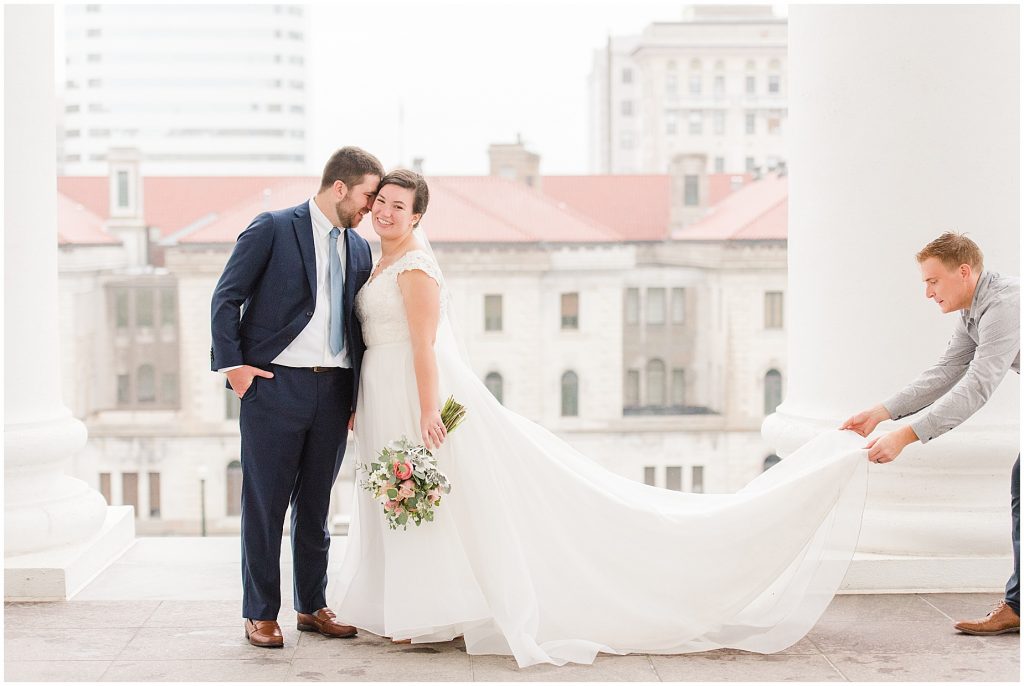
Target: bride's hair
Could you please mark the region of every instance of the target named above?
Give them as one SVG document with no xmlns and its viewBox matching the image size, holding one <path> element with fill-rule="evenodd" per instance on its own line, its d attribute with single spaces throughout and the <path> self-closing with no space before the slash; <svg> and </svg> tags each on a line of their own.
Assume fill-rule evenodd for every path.
<svg viewBox="0 0 1024 686">
<path fill-rule="evenodd" d="M 387 185 L 394 185 L 414 191 L 414 199 L 412 213 L 421 215 L 420 221 L 427 208 L 429 200 L 429 189 L 423 176 L 417 172 L 400 168 L 387 173 L 381 180 L 378 186 L 377 191 Z M 414 226 L 418 226 L 418 220 Z"/>
</svg>

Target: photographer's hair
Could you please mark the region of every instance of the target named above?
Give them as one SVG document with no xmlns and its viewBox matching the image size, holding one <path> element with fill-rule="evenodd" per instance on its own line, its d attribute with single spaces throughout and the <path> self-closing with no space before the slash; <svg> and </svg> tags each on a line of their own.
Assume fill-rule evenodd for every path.
<svg viewBox="0 0 1024 686">
<path fill-rule="evenodd" d="M 962 264 L 969 264 L 975 273 L 983 271 L 983 254 L 978 245 L 964 234 L 948 231 L 926 245 L 915 257 L 920 264 L 933 257 L 939 260 L 950 270 L 955 270 Z"/>
<path fill-rule="evenodd" d="M 416 172 L 405 169 L 396 169 L 384 175 L 378 187 L 378 193 L 385 185 L 394 185 L 414 191 L 414 199 L 412 213 L 421 215 L 420 221 L 427 208 L 429 200 L 429 189 L 423 176 Z"/>
<path fill-rule="evenodd" d="M 384 175 L 383 167 L 377 158 L 360 148 L 353 146 L 347 146 L 336 151 L 327 162 L 323 171 L 320 190 L 322 191 L 331 186 L 338 180 L 344 182 L 349 189 L 359 184 L 366 175 L 375 175 L 379 177 Z"/>
</svg>

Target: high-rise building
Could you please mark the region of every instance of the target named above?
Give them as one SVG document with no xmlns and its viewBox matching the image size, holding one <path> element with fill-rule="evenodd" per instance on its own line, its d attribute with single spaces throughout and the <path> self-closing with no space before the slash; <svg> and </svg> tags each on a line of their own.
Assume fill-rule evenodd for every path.
<svg viewBox="0 0 1024 686">
<path fill-rule="evenodd" d="M 784 136 L 787 114 L 787 19 L 775 16 L 770 6 L 712 5 L 689 7 L 682 21 L 652 23 L 639 35 L 609 37 L 606 47 L 596 51 L 589 81 L 591 171 L 610 174 L 666 173 L 695 179 L 691 185 L 676 190 L 689 206 L 700 206 L 702 191 L 698 182 L 700 175 L 747 172 L 777 167 L 785 161 Z"/>
<path fill-rule="evenodd" d="M 305 173 L 306 139 L 308 10 L 302 5 L 196 5 L 91 4 L 65 6 L 65 81 L 63 85 L 63 138 L 59 146 L 59 173 L 70 175 L 106 175 L 108 150 L 127 146 L 140 150 L 143 173 L 187 176 L 210 175 L 284 175 Z"/>
</svg>

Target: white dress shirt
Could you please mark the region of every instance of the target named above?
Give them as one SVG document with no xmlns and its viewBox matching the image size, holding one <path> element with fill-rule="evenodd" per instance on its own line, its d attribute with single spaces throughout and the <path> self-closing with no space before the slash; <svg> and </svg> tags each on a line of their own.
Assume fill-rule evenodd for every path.
<svg viewBox="0 0 1024 686">
<path fill-rule="evenodd" d="M 347 347 L 347 341 L 343 340 L 342 348 L 336 356 L 331 353 L 329 342 L 329 324 L 331 312 L 330 291 L 328 284 L 329 261 L 328 256 L 329 235 L 333 226 L 312 197 L 308 202 L 311 219 L 316 266 L 316 289 L 313 315 L 305 327 L 296 337 L 272 362 L 279 365 L 293 367 L 325 366 L 330 367 L 351 367 Z M 346 268 L 346 252 L 344 228 L 337 239 L 337 249 L 340 257 L 343 276 Z"/>
</svg>

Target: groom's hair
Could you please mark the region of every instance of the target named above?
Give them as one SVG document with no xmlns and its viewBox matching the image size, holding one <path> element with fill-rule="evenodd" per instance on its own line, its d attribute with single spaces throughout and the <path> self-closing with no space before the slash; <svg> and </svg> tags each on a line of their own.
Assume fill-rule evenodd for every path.
<svg viewBox="0 0 1024 686">
<path fill-rule="evenodd" d="M 359 184 L 367 174 L 371 174 L 380 177 L 384 175 L 383 167 L 377 158 L 359 147 L 347 146 L 336 151 L 330 158 L 324 168 L 320 190 L 322 191 L 333 185 L 336 180 L 342 181 L 350 188 Z"/>
<path fill-rule="evenodd" d="M 983 270 L 983 254 L 978 245 L 964 234 L 948 231 L 926 245 L 915 257 L 920 264 L 933 257 L 942 262 L 947 268 L 954 270 L 963 264 L 969 264 L 974 272 L 979 272 Z"/>
<path fill-rule="evenodd" d="M 412 213 L 423 215 L 426 211 L 429 200 L 429 189 L 423 176 L 416 172 L 405 169 L 396 169 L 384 175 L 378 187 L 378 192 L 384 185 L 394 185 L 414 191 L 414 199 Z"/>
</svg>

